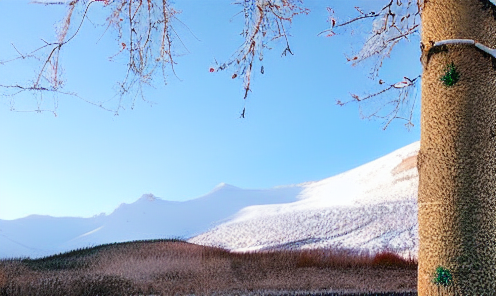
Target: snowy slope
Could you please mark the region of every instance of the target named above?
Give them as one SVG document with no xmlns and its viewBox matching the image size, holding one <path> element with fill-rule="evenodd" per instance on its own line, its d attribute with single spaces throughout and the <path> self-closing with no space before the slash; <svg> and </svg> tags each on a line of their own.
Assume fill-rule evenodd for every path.
<svg viewBox="0 0 496 296">
<path fill-rule="evenodd" d="M 420 142 L 415 142 L 383 157 L 354 169 L 330 178 L 304 185 L 298 202 L 274 205 L 262 205 L 247 207 L 241 211 L 231 220 L 189 240 L 190 243 L 221 247 L 240 252 L 261 249 L 299 249 L 329 247 L 354 248 L 360 250 L 368 250 L 374 253 L 388 247 L 406 258 L 410 255 L 416 258 L 418 253 L 418 230 L 417 215 L 418 173 L 416 167 L 416 156 L 420 147 Z"/>
<path fill-rule="evenodd" d="M 196 244 L 218 246 L 237 251 L 258 249 L 313 248 L 329 246 L 376 250 L 389 246 L 399 253 L 416 255 L 418 251 L 417 216 L 417 198 L 418 176 L 416 168 L 416 157 L 419 147 L 418 141 L 374 161 L 336 176 L 319 181 L 261 190 L 248 190 L 222 183 L 204 196 L 184 202 L 166 201 L 147 193 L 132 204 L 122 204 L 109 215 L 101 215 L 90 218 L 54 217 L 34 215 L 14 220 L 0 220 L 0 258 L 19 257 L 40 257 L 79 248 L 106 243 L 145 239 L 180 237 Z"/>
<path fill-rule="evenodd" d="M 273 190 L 245 190 L 226 184 L 221 184 L 208 194 L 193 200 L 182 202 L 175 202 L 162 200 L 151 195 L 144 195 L 136 202 L 132 204 L 122 204 L 111 214 L 106 218 L 104 222 L 90 233 L 85 233 L 63 244 L 63 249 L 72 249 L 82 245 L 92 245 L 141 239 L 170 238 L 179 236 L 183 238 L 187 238 L 205 231 L 233 215 L 244 207 L 254 204 L 274 204 L 294 201 L 302 188 L 281 188 Z"/>
<path fill-rule="evenodd" d="M 304 210 L 292 212 L 287 212 L 276 215 L 270 215 L 262 219 L 249 219 L 244 221 L 225 224 L 189 240 L 192 243 L 226 248 L 238 252 L 257 250 L 284 249 L 309 249 L 329 247 L 337 247 L 364 251 L 368 250 L 374 253 L 389 248 L 405 258 L 418 256 L 418 242 L 417 205 L 415 201 L 404 202 L 397 201 L 395 202 L 363 207 L 356 207 L 328 208 L 317 210 Z"/>
<path fill-rule="evenodd" d="M 87 219 L 67 217 L 56 218 L 48 216 L 35 215 L 31 215 L 24 218 L 13 220 L 0 220 L 0 258 L 11 257 L 20 257 L 39 256 L 53 254 L 58 248 L 62 244 L 66 241 L 73 238 L 81 233 L 90 231 L 102 223 L 102 216 Z"/>
<path fill-rule="evenodd" d="M 41 257 L 78 248 L 108 243 L 134 240 L 181 237 L 185 239 L 203 232 L 227 219 L 245 207 L 255 204 L 259 205 L 294 202 L 303 188 L 295 186 L 284 187 L 265 190 L 245 190 L 237 187 L 221 183 L 209 193 L 196 199 L 183 202 L 165 201 L 150 194 L 146 194 L 132 204 L 122 204 L 109 215 L 101 215 L 90 218 L 76 218 L 33 215 L 24 218 L 13 220 L 0 220 L 0 258 L 19 257 Z"/>
</svg>

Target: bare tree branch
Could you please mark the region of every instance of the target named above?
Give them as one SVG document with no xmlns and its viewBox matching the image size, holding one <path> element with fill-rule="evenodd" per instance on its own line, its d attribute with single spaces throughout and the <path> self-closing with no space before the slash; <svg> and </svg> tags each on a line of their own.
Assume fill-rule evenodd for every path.
<svg viewBox="0 0 496 296">
<path fill-rule="evenodd" d="M 231 78 L 243 77 L 245 94 L 243 99 L 246 99 L 251 88 L 251 77 L 254 64 L 256 57 L 262 63 L 264 49 L 269 49 L 268 43 L 281 38 L 285 41 L 286 45 L 282 55 L 288 53 L 293 54 L 289 46 L 288 37 L 285 26 L 289 26 L 294 16 L 301 14 L 308 14 L 309 10 L 302 7 L 302 0 L 244 0 L 233 3 L 243 6 L 245 25 L 241 35 L 245 38 L 244 42 L 228 61 L 219 65 L 215 68 L 211 68 L 210 72 L 221 71 L 233 66 L 237 68 Z M 265 70 L 262 64 L 259 71 L 263 74 Z M 241 118 L 244 118 L 245 105 Z"/>
<path fill-rule="evenodd" d="M 0 87 L 8 91 L 4 96 L 11 97 L 23 92 L 32 92 L 41 96 L 45 92 L 73 95 L 73 93 L 60 91 L 63 87 L 59 62 L 60 50 L 77 35 L 87 15 L 90 5 L 99 1 L 103 6 L 111 9 L 112 13 L 107 19 L 108 24 L 105 32 L 111 27 L 117 32 L 118 52 L 109 58 L 112 59 L 127 52 L 129 60 L 124 79 L 119 84 L 117 113 L 123 108 L 123 98 L 134 94 L 131 110 L 134 106 L 135 99 L 139 94 L 145 102 L 142 85 L 152 86 L 153 78 L 156 70 L 161 68 L 165 83 L 165 68 L 169 63 L 175 75 L 173 45 L 176 40 L 183 43 L 170 23 L 179 12 L 173 9 L 167 0 L 78 0 L 66 1 L 38 0 L 33 2 L 46 5 L 68 5 L 68 10 L 60 28 L 57 42 L 48 42 L 43 40 L 44 45 L 28 53 L 22 53 L 13 45 L 18 55 L 12 59 L 0 62 L 4 64 L 18 60 L 33 59 L 42 62 L 42 67 L 33 82 L 25 84 L 0 85 Z M 257 59 L 262 63 L 264 50 L 269 48 L 268 43 L 282 38 L 286 45 L 282 55 L 293 54 L 289 46 L 287 29 L 296 15 L 308 14 L 309 10 L 302 6 L 302 0 L 240 0 L 234 4 L 243 6 L 245 24 L 241 35 L 245 38 L 243 43 L 228 61 L 210 69 L 211 73 L 235 67 L 232 79 L 243 77 L 245 94 L 245 100 L 251 88 L 251 76 Z M 327 8 L 330 15 L 328 21 L 332 27 L 318 34 L 334 35 L 334 29 L 346 26 L 362 20 L 374 19 L 372 33 L 359 53 L 349 60 L 356 64 L 373 56 L 380 57 L 373 72 L 377 76 L 383 61 L 398 42 L 419 31 L 419 20 L 423 5 L 422 0 L 390 0 L 377 12 L 373 11 L 366 13 L 356 6 L 359 16 L 342 23 L 338 23 L 331 8 Z M 405 97 L 420 76 L 412 80 L 408 78 L 381 91 L 361 99 L 357 95 L 352 95 L 355 101 L 361 102 L 393 90 L 400 90 L 400 99 L 392 101 L 396 108 L 392 113 L 396 119 L 399 108 L 398 104 L 405 101 Z M 78 27 L 70 38 L 66 39 L 76 6 L 82 6 L 85 10 Z M 43 59 L 39 57 L 44 50 L 48 51 Z M 260 73 L 265 73 L 264 66 L 260 64 Z M 242 115 L 244 119 L 246 105 L 246 100 Z M 376 111 L 370 117 L 377 117 Z M 105 109 L 102 104 L 94 104 Z"/>
<path fill-rule="evenodd" d="M 365 19 L 373 18 L 372 31 L 369 37 L 365 42 L 360 52 L 352 58 L 347 58 L 348 61 L 352 61 L 354 66 L 363 61 L 371 57 L 378 57 L 370 77 L 372 79 L 379 76 L 378 72 L 382 65 L 385 57 L 389 57 L 390 53 L 396 44 L 403 39 L 409 40 L 409 36 L 419 32 L 420 26 L 420 19 L 423 6 L 423 0 L 389 0 L 388 4 L 384 6 L 377 12 L 373 11 L 366 13 L 355 7 L 360 14 L 359 16 L 339 24 L 334 16 L 334 10 L 328 7 L 329 16 L 328 20 L 330 28 L 319 33 L 319 35 L 326 33 L 327 38 L 335 35 L 335 28 L 346 26 Z M 388 105 L 393 105 L 395 109 L 386 116 L 392 116 L 383 129 L 385 130 L 391 121 L 396 118 L 408 120 L 407 127 L 414 126 L 411 121 L 414 105 L 413 103 L 409 119 L 397 116 L 400 109 L 400 104 L 404 104 L 410 91 L 416 84 L 417 79 L 421 77 L 420 75 L 414 79 L 410 79 L 404 76 L 405 80 L 389 86 L 381 91 L 367 96 L 361 99 L 352 93 L 353 101 L 360 102 L 383 94 L 392 90 L 400 90 L 400 98 L 387 102 L 375 112 L 368 116 L 363 116 L 360 105 L 361 118 L 369 118 L 374 117 L 385 118 L 385 117 L 376 115 L 381 109 Z M 341 105 L 347 104 L 338 100 L 336 104 Z M 382 78 L 378 83 L 384 84 Z"/>
<path fill-rule="evenodd" d="M 397 115 L 403 105 L 407 104 L 411 90 L 415 89 L 421 76 L 420 75 L 413 79 L 406 77 L 405 76 L 403 81 L 395 83 L 384 89 L 380 91 L 366 96 L 362 98 L 355 94 L 350 94 L 354 100 L 351 100 L 343 103 L 339 100 L 337 100 L 336 104 L 342 106 L 354 101 L 358 102 L 362 102 L 376 97 L 384 94 L 389 91 L 399 91 L 399 97 L 384 104 L 383 107 L 390 104 L 394 104 L 394 110 L 390 112 L 387 116 L 379 116 L 375 115 L 382 109 L 382 107 L 377 110 L 370 115 L 366 116 L 362 114 L 361 106 L 359 106 L 360 110 L 360 115 L 362 119 L 367 118 L 369 119 L 374 117 L 381 118 L 385 118 L 389 116 L 392 116 L 388 121 L 383 129 L 384 131 L 391 121 L 396 118 L 400 119 L 409 120 L 405 125 L 408 129 L 410 126 L 414 126 L 411 121 L 413 113 L 413 109 L 415 105 L 416 97 L 410 110 L 410 115 L 408 119 L 398 116 Z M 380 82 L 382 84 L 384 83 L 381 79 Z"/>
<path fill-rule="evenodd" d="M 24 92 L 46 92 L 75 95 L 71 92 L 62 92 L 63 84 L 59 67 L 59 57 L 64 46 L 77 36 L 81 27 L 87 16 L 89 8 L 93 3 L 98 2 L 113 12 L 107 19 L 108 25 L 106 30 L 112 27 L 117 33 L 117 39 L 120 49 L 110 60 L 125 52 L 129 55 L 128 69 L 123 80 L 119 83 L 118 104 L 114 114 L 118 115 L 119 109 L 123 109 L 123 98 L 134 94 L 131 108 L 134 108 L 135 99 L 139 94 L 144 101 L 148 101 L 144 98 L 142 86 L 146 85 L 151 86 L 156 69 L 161 68 L 165 84 L 165 67 L 170 64 L 174 73 L 173 45 L 174 39 L 172 35 L 175 33 L 170 23 L 179 12 L 170 7 L 168 0 L 83 0 L 61 1 L 39 0 L 31 3 L 50 5 L 68 5 L 68 11 L 57 33 L 58 37 L 58 42 L 44 42 L 45 44 L 27 54 L 23 54 L 13 45 L 18 55 L 17 57 L 4 61 L 0 61 L 1 65 L 21 59 L 33 58 L 43 63 L 41 68 L 33 82 L 26 84 L 0 85 L 0 88 L 9 89 L 21 87 Z M 76 6 L 82 6 L 84 10 L 83 16 L 75 32 L 66 41 L 66 36 L 70 29 Z M 49 50 L 45 57 L 41 57 L 44 50 Z M 17 94 L 8 93 L 4 96 L 11 96 Z M 93 104 L 108 110 L 100 104 Z"/>
</svg>

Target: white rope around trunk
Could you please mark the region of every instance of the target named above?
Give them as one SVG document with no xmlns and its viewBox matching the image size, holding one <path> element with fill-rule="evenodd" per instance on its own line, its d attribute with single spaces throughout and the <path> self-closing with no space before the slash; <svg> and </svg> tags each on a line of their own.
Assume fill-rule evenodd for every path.
<svg viewBox="0 0 496 296">
<path fill-rule="evenodd" d="M 469 39 L 448 39 L 450 40 L 445 40 L 439 41 L 434 43 L 434 46 L 439 46 L 449 44 L 470 44 L 474 45 L 478 48 L 489 54 L 495 58 L 496 58 L 496 49 L 492 49 L 482 44 L 478 43 L 473 40 Z"/>
</svg>

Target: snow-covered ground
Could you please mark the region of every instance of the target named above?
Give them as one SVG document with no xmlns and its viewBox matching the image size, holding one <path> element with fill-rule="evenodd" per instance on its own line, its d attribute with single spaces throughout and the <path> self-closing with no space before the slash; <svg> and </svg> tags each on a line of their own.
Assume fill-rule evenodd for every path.
<svg viewBox="0 0 496 296">
<path fill-rule="evenodd" d="M 0 258 L 23 257 L 34 258 L 98 244 L 146 239 L 181 237 L 191 243 L 221 247 L 239 252 L 261 249 L 303 249 L 333 246 L 376 252 L 387 247 L 406 257 L 410 255 L 417 257 L 418 249 L 417 199 L 418 175 L 416 167 L 416 157 L 421 143 L 415 142 L 376 160 L 344 173 L 319 181 L 260 190 L 243 189 L 223 183 L 214 188 L 211 192 L 199 198 L 183 202 L 166 201 L 147 193 L 132 204 L 122 204 L 109 215 L 101 215 L 90 218 L 55 217 L 34 215 L 14 220 L 0 220 Z"/>
</svg>

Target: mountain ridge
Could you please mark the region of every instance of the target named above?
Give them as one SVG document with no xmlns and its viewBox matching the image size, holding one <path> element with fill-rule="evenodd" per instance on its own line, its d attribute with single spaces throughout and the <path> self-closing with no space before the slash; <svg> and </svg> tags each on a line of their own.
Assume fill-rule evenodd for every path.
<svg viewBox="0 0 496 296">
<path fill-rule="evenodd" d="M 109 215 L 101 214 L 86 218 L 32 215 L 14 220 L 0 220 L 0 258 L 19 257 L 40 257 L 88 246 L 124 241 L 181 237 L 192 243 L 215 246 L 220 245 L 230 250 L 239 252 L 256 249 L 284 248 L 290 246 L 297 248 L 341 247 L 375 250 L 389 246 L 403 255 L 415 253 L 418 246 L 418 231 L 416 221 L 416 202 L 418 186 L 418 176 L 415 157 L 420 145 L 418 141 L 394 151 L 380 158 L 355 168 L 325 179 L 264 189 L 244 189 L 225 183 L 218 184 L 210 192 L 195 199 L 180 202 L 164 200 L 150 193 L 144 194 L 132 204 L 122 203 Z M 406 223 L 399 223 L 400 217 L 385 208 L 389 208 L 408 216 Z M 365 233 L 372 233 L 377 237 L 369 237 Z M 349 222 L 344 224 L 335 217 Z"/>
</svg>

